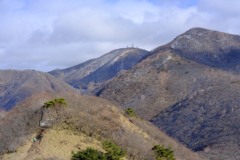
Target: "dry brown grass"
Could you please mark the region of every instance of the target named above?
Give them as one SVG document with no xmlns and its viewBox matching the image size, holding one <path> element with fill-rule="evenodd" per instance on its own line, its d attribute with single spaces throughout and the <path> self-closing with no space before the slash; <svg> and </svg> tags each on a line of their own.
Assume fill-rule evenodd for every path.
<svg viewBox="0 0 240 160">
<path fill-rule="evenodd" d="M 88 147 L 91 147 L 101 151 L 103 151 L 102 147 L 101 146 L 101 142 L 93 138 L 92 138 L 80 133 L 77 135 L 68 130 L 60 130 L 50 129 L 44 134 L 44 138 L 42 139 L 41 143 L 38 144 L 38 142 L 33 143 L 31 139 L 28 140 L 24 145 L 19 148 L 18 148 L 17 152 L 11 154 L 7 154 L 3 156 L 2 160 L 16 160 L 16 156 L 20 160 L 33 160 L 44 159 L 48 159 L 56 157 L 59 159 L 69 160 L 71 157 L 71 152 L 80 150 L 85 149 Z"/>
<path fill-rule="evenodd" d="M 137 119 L 130 119 L 122 115 L 122 111 L 107 101 L 99 98 L 86 96 L 81 96 L 77 94 L 59 94 L 58 97 L 64 97 L 68 105 L 62 112 L 57 124 L 51 129 L 47 130 L 40 145 L 40 155 L 51 157 L 52 155 L 63 157 L 62 159 L 67 159 L 67 157 L 64 158 L 62 154 L 69 157 L 71 151 L 77 144 L 79 141 L 80 146 L 84 144 L 91 146 L 99 146 L 101 140 L 111 139 L 127 151 L 128 158 L 138 160 L 144 159 L 153 160 L 155 159 L 151 148 L 156 144 L 165 144 L 171 146 L 176 154 L 176 160 L 201 160 L 198 156 L 165 135 L 155 128 L 149 123 L 143 120 Z M 5 133 L 0 139 L 4 141 L 6 145 L 10 144 L 14 146 L 11 151 L 16 152 L 8 155 L 13 157 L 21 153 L 21 149 L 16 149 L 20 146 L 26 143 L 26 137 L 28 137 L 36 132 L 38 128 L 38 111 L 43 101 L 49 100 L 57 97 L 49 96 L 38 97 L 31 99 L 21 104 L 18 108 L 18 112 L 15 110 L 11 111 L 17 114 L 15 115 L 9 113 L 9 117 L 5 119 L 5 123 L 1 123 L 1 129 L 3 128 L 6 132 L 10 132 L 11 137 L 6 137 Z M 11 134 L 13 131 L 11 125 L 15 125 L 16 129 L 22 130 L 17 135 Z M 64 145 L 70 144 L 69 149 L 65 150 Z M 3 147 L 1 151 L 6 151 L 10 148 Z M 15 121 L 12 120 L 18 118 L 20 125 Z M 10 119 L 14 124 L 8 124 Z M 25 146 L 25 151 L 28 146 L 29 141 Z M 31 156 L 28 152 L 24 154 Z M 14 144 L 11 138 L 14 138 Z M 35 119 L 32 118 L 34 114 Z M 82 150 L 84 147 L 80 147 Z M 39 154 L 37 153 L 33 152 L 35 154 Z"/>
</svg>

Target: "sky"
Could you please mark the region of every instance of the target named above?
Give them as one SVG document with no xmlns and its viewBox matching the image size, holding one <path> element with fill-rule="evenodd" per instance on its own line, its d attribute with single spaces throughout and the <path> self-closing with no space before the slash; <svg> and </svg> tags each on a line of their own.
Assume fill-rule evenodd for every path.
<svg viewBox="0 0 240 160">
<path fill-rule="evenodd" d="M 151 50 L 161 45 L 168 43 L 178 35 L 194 27 L 200 27 L 235 34 L 240 34 L 240 0 L 0 0 L 0 69 L 19 69 L 17 70 L 31 69 L 43 71 L 50 71 L 54 69 L 61 69 L 76 65 L 93 58 L 96 58 L 115 49 L 133 46 L 147 50 Z"/>
</svg>

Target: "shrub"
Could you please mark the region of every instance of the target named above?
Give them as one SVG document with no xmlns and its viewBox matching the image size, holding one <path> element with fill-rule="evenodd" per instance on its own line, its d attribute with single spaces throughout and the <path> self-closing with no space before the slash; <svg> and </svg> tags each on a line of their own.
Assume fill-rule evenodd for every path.
<svg viewBox="0 0 240 160">
<path fill-rule="evenodd" d="M 132 108 L 128 108 L 126 109 L 125 110 L 125 114 L 130 117 L 136 117 L 136 113 Z"/>
<path fill-rule="evenodd" d="M 49 108 L 53 106 L 55 106 L 55 105 L 54 101 L 47 101 L 49 102 L 45 102 L 44 105 L 45 108 Z"/>
<path fill-rule="evenodd" d="M 83 151 L 79 151 L 75 153 L 73 153 L 71 160 L 119 160 L 125 156 L 126 154 L 126 152 L 121 149 L 118 145 L 110 141 L 106 141 L 102 143 L 103 147 L 106 152 L 107 153 L 104 153 L 100 151 L 96 150 L 92 148 L 87 148 L 87 149 Z"/>
<path fill-rule="evenodd" d="M 83 151 L 79 151 L 75 153 L 73 153 L 71 160 L 107 160 L 105 154 L 99 151 L 92 148 L 87 148 L 87 149 Z"/>
<path fill-rule="evenodd" d="M 175 160 L 174 155 L 174 154 L 173 150 L 169 147 L 167 148 L 162 145 L 160 146 L 161 145 L 156 145 L 151 149 L 154 151 L 156 158 L 156 160 Z"/>
<path fill-rule="evenodd" d="M 116 144 L 108 140 L 108 141 L 103 142 L 103 144 L 102 144 L 105 151 L 106 151 L 105 155 L 106 155 L 107 160 L 119 160 L 119 159 L 124 157 L 126 154 L 127 153 L 123 150 Z"/>
<path fill-rule="evenodd" d="M 58 98 L 53 100 L 58 104 L 62 105 L 66 105 L 66 102 L 64 98 Z"/>
<path fill-rule="evenodd" d="M 55 106 L 66 106 L 67 103 L 66 102 L 64 98 L 56 98 L 56 99 L 45 102 L 43 107 L 48 108 Z"/>
</svg>

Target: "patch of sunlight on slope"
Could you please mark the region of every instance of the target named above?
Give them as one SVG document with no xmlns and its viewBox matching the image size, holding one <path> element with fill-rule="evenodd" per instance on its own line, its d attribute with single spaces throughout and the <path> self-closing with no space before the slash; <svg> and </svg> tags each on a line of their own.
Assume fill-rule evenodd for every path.
<svg viewBox="0 0 240 160">
<path fill-rule="evenodd" d="M 47 159 L 56 158 L 63 160 L 69 160 L 71 157 L 71 152 L 74 151 L 83 150 L 87 148 L 87 147 L 91 147 L 101 151 L 104 151 L 101 146 L 101 142 L 93 138 L 92 138 L 80 133 L 76 134 L 68 130 L 60 130 L 51 129 L 47 130 L 40 144 L 38 144 L 38 142 L 33 143 L 32 140 L 29 140 L 14 153 L 7 154 L 3 156 L 3 160 L 39 160 L 39 159 L 43 160 Z"/>
</svg>

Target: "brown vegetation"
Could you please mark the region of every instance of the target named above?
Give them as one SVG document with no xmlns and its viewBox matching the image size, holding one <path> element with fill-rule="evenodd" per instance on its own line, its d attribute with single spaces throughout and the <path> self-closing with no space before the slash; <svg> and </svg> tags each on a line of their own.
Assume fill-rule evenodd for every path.
<svg viewBox="0 0 240 160">
<path fill-rule="evenodd" d="M 108 139 L 112 140 L 126 150 L 129 159 L 150 159 L 154 160 L 154 154 L 151 149 L 154 145 L 163 143 L 171 146 L 176 154 L 176 158 L 180 160 L 189 160 L 196 159 L 194 160 L 202 159 L 197 156 L 199 155 L 194 154 L 183 146 L 177 143 L 143 120 L 136 118 L 131 119 L 131 121 L 122 114 L 122 112 L 106 100 L 93 97 L 83 97 L 77 94 L 58 95 L 58 97 L 65 97 L 68 107 L 65 107 L 52 129 L 61 131 L 66 130 L 71 131 L 71 133 L 77 136 L 85 135 L 101 141 Z M 0 128 L 1 132 L 0 141 L 2 142 L 0 148 L 1 153 L 18 152 L 17 148 L 25 143 L 28 138 L 38 131 L 39 128 L 38 123 L 40 116 L 40 109 L 45 102 L 56 97 L 39 95 L 38 97 L 33 97 L 27 101 L 26 101 L 5 115 L 1 120 L 1 126 Z M 41 145 L 46 142 L 43 134 Z M 48 133 L 47 129 L 46 133 Z"/>
</svg>

